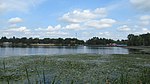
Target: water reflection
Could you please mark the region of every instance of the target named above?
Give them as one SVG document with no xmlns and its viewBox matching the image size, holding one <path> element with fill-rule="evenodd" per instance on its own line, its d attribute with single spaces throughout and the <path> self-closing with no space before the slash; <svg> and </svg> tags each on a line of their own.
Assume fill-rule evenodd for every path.
<svg viewBox="0 0 150 84">
<path fill-rule="evenodd" d="M 93 54 L 129 54 L 129 53 L 128 49 L 123 48 L 119 47 L 100 47 L 96 46 L 98 47 L 94 46 L 95 47 L 91 46 L 51 46 L 47 47 L 43 46 L 34 47 L 36 46 L 31 46 L 29 47 L 17 47 L 19 48 L 13 47 L 0 47 L 0 56 L 16 56 L 20 55 L 18 56 L 31 55 L 51 55 L 58 54 L 56 55 L 71 54 L 86 54 L 84 53 Z"/>
</svg>

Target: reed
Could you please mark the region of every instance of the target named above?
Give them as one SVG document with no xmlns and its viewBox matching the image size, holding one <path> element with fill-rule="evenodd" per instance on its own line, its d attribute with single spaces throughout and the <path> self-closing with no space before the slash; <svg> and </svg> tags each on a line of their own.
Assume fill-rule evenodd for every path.
<svg viewBox="0 0 150 84">
<path fill-rule="evenodd" d="M 28 80 L 28 84 L 32 84 L 30 82 L 29 73 L 26 66 L 25 65 L 25 69 L 27 80 Z"/>
<path fill-rule="evenodd" d="M 51 84 L 55 84 L 56 76 L 55 76 Z"/>
<path fill-rule="evenodd" d="M 46 84 L 46 79 L 44 67 L 42 71 L 43 77 L 43 83 Z M 46 61 L 46 57 L 44 57 L 43 63 L 44 64 L 42 65 L 45 66 Z"/>
</svg>

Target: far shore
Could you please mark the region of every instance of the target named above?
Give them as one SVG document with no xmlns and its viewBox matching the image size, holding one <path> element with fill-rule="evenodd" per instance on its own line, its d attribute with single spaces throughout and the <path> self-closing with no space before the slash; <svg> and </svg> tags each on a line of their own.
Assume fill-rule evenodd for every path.
<svg viewBox="0 0 150 84">
<path fill-rule="evenodd" d="M 150 46 L 127 46 L 123 48 L 126 48 L 134 50 L 138 50 L 139 52 L 145 54 L 143 53 L 148 54 L 150 54 Z"/>
<path fill-rule="evenodd" d="M 30 44 L 30 46 L 56 46 L 56 44 Z M 60 44 L 59 43 L 59 45 L 60 45 Z"/>
<path fill-rule="evenodd" d="M 2 46 L 6 47 L 4 46 L 8 47 L 6 46 L 12 47 L 10 46 L 14 47 L 23 46 L 94 46 L 92 47 L 96 46 L 97 48 L 97 46 L 102 47 L 125 47 L 128 45 L 116 45 L 118 44 L 113 45 L 109 44 L 105 45 L 95 45 L 81 44 L 50 44 L 52 43 L 46 44 L 37 43 L 33 44 L 22 44 L 24 43 L 13 44 L 9 43 L 11 44 L 8 43 L 6 44 L 0 44 L 0 46 Z"/>
</svg>

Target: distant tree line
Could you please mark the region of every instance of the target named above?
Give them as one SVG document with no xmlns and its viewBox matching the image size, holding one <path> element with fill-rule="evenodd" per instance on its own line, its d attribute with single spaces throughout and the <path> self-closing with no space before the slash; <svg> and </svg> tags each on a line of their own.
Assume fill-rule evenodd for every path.
<svg viewBox="0 0 150 84">
<path fill-rule="evenodd" d="M 118 40 L 116 41 L 112 39 L 101 38 L 97 37 L 94 37 L 86 41 L 86 44 L 89 45 L 105 45 L 115 43 L 119 45 L 123 44 L 127 44 L 127 40 Z"/>
<path fill-rule="evenodd" d="M 128 43 L 127 41 L 128 46 L 150 46 L 150 33 L 146 33 L 148 34 L 143 34 L 139 35 L 129 34 L 128 37 Z"/>
<path fill-rule="evenodd" d="M 111 39 L 107 39 L 103 38 L 94 37 L 86 41 L 86 44 L 91 45 L 105 45 L 110 43 L 114 43 L 115 41 Z"/>
<path fill-rule="evenodd" d="M 76 38 L 64 38 L 66 39 L 60 38 L 42 38 L 44 39 L 36 38 L 30 38 L 24 37 L 20 38 L 12 37 L 13 38 L 1 37 L 0 40 L 0 45 L 4 45 L 2 44 L 6 42 L 12 43 L 12 45 L 16 45 L 20 44 L 23 45 L 21 44 L 25 45 L 38 44 L 48 44 L 63 45 L 104 45 L 104 46 L 108 44 L 115 43 L 118 45 L 122 45 L 135 46 L 150 46 L 150 33 L 146 33 L 148 34 L 143 34 L 139 35 L 129 34 L 127 38 L 129 39 L 127 40 L 118 40 L 116 41 L 112 39 L 108 39 L 104 38 L 94 37 L 84 42 L 84 40 L 80 40 Z"/>
<path fill-rule="evenodd" d="M 78 44 L 79 45 L 84 44 L 84 42 L 85 41 L 81 40 L 74 38 L 68 38 L 62 39 L 64 38 L 59 38 L 55 39 L 57 38 L 51 38 L 53 39 L 49 38 L 40 39 L 38 38 L 28 38 L 24 37 L 20 38 L 12 37 L 14 38 L 1 37 L 0 42 L 0 44 L 2 44 L 6 42 L 12 43 L 12 45 L 16 45 L 20 44 L 24 45 L 39 44 L 48 44 L 63 45 L 74 45 Z"/>
<path fill-rule="evenodd" d="M 119 44 L 127 44 L 127 41 L 125 40 L 117 40 L 117 41 L 110 39 L 95 37 L 92 38 L 84 42 L 84 40 L 80 40 L 76 38 L 64 38 L 66 39 L 60 38 L 42 38 L 44 39 L 36 38 L 29 38 L 25 37 L 19 38 L 14 37 L 10 38 L 5 37 L 1 37 L 0 40 L 0 45 L 4 45 L 2 44 L 8 42 L 9 44 L 10 42 L 12 46 L 24 45 L 39 44 L 48 44 L 63 45 L 68 45 L 72 46 L 77 45 L 104 45 L 104 46 L 108 44 L 114 43 Z"/>
</svg>

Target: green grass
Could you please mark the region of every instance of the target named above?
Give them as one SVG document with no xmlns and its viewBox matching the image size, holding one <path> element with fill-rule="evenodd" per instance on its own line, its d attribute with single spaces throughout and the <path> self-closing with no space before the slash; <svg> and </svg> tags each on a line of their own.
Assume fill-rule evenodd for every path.
<svg viewBox="0 0 150 84">
<path fill-rule="evenodd" d="M 119 55 L 95 55 L 79 54 L 77 55 L 69 55 L 49 56 L 30 56 L 14 57 L 10 57 L 0 58 L 0 84 L 16 84 L 14 83 L 23 84 L 52 84 L 83 84 L 87 83 L 92 84 L 140 84 L 149 84 L 150 82 L 150 55 L 144 54 L 139 54 Z"/>
</svg>

